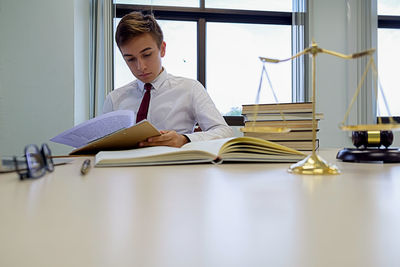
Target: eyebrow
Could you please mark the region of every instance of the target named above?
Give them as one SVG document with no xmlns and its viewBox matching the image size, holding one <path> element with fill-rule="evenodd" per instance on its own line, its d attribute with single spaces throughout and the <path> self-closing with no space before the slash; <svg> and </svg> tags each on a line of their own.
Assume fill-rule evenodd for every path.
<svg viewBox="0 0 400 267">
<path fill-rule="evenodd" d="M 139 52 L 139 53 L 143 53 L 147 51 L 153 49 L 150 47 L 148 47 L 144 49 Z M 123 57 L 127 57 L 132 56 L 134 55 L 128 54 L 123 54 Z"/>
</svg>

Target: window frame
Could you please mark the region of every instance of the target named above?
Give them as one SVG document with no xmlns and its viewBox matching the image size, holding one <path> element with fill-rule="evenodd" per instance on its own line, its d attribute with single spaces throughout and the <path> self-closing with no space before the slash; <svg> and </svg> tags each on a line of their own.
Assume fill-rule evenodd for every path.
<svg viewBox="0 0 400 267">
<path fill-rule="evenodd" d="M 209 22 L 246 23 L 253 24 L 259 24 L 292 25 L 292 12 L 268 11 L 237 10 L 235 9 L 226 9 L 204 8 L 204 0 L 200 0 L 202 4 L 199 8 L 193 7 L 153 6 L 145 5 L 115 4 L 115 14 L 114 18 L 121 18 L 125 15 L 133 11 L 142 11 L 144 14 L 153 13 L 157 19 L 168 20 L 194 21 L 197 22 L 197 42 L 198 48 L 197 59 L 197 78 L 206 88 L 206 23 Z"/>
<path fill-rule="evenodd" d="M 236 9 L 210 8 L 205 8 L 205 0 L 200 0 L 200 7 L 186 7 L 145 5 L 131 4 L 114 4 L 114 14 L 113 19 L 121 18 L 125 15 L 133 11 L 140 11 L 145 14 L 153 13 L 156 19 L 167 20 L 193 21 L 197 22 L 197 79 L 206 89 L 206 25 L 207 22 L 238 23 L 281 25 L 293 26 L 293 12 L 276 11 L 242 10 Z M 242 116 L 223 116 L 230 126 L 243 126 L 244 122 Z M 308 92 L 302 92 L 304 98 Z"/>
</svg>

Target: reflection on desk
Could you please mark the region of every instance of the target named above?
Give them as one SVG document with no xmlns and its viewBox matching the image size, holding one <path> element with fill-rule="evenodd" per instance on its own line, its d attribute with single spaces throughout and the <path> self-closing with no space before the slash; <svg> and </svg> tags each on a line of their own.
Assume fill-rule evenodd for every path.
<svg viewBox="0 0 400 267">
<path fill-rule="evenodd" d="M 400 211 L 400 164 L 358 164 L 335 161 L 336 150 L 319 152 L 327 161 L 337 164 L 343 174 L 335 176 L 300 176 L 287 173 L 288 164 L 256 164 L 194 165 L 108 168 L 93 168 L 84 176 L 79 175 L 83 158 L 75 158 L 73 163 L 57 167 L 55 171 L 40 179 L 20 182 L 15 173 L 0 174 L 0 266 L 219 266 L 400 266 Z"/>
<path fill-rule="evenodd" d="M 16 171 L 15 163 L 13 157 L 0 157 L 0 173 L 12 172 Z M 54 165 L 61 165 L 69 163 L 73 161 L 71 158 L 53 158 L 53 161 Z M 17 159 L 18 165 L 21 170 L 25 170 L 26 168 L 26 161 L 24 157 Z"/>
</svg>

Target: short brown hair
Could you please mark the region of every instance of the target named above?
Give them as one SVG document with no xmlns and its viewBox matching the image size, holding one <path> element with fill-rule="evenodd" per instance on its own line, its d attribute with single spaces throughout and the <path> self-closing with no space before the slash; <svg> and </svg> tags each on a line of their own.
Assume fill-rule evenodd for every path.
<svg viewBox="0 0 400 267">
<path fill-rule="evenodd" d="M 159 48 L 160 48 L 163 41 L 163 34 L 161 29 L 159 25 L 155 19 L 153 15 L 145 15 L 140 12 L 133 12 L 123 16 L 117 27 L 115 39 L 118 46 L 119 47 L 125 43 L 138 36 L 145 33 L 150 33 L 153 38 L 156 42 Z"/>
</svg>

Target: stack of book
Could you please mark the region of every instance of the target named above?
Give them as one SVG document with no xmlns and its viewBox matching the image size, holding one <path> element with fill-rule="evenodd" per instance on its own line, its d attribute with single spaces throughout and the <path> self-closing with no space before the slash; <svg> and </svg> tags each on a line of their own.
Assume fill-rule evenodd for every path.
<svg viewBox="0 0 400 267">
<path fill-rule="evenodd" d="M 312 102 L 303 102 L 301 103 L 289 103 L 267 104 L 251 104 L 242 106 L 242 113 L 245 122 L 244 135 L 245 136 L 257 137 L 266 140 L 275 142 L 297 150 L 310 151 L 313 149 L 312 142 Z M 260 127 L 283 128 L 289 128 L 290 132 L 277 133 L 253 131 L 246 131 L 246 129 L 258 129 L 264 129 Z M 317 134 L 318 132 L 318 121 L 323 118 L 323 114 L 319 113 L 314 114 L 316 118 L 315 127 Z M 316 137 L 316 149 L 319 145 L 319 139 Z"/>
</svg>

